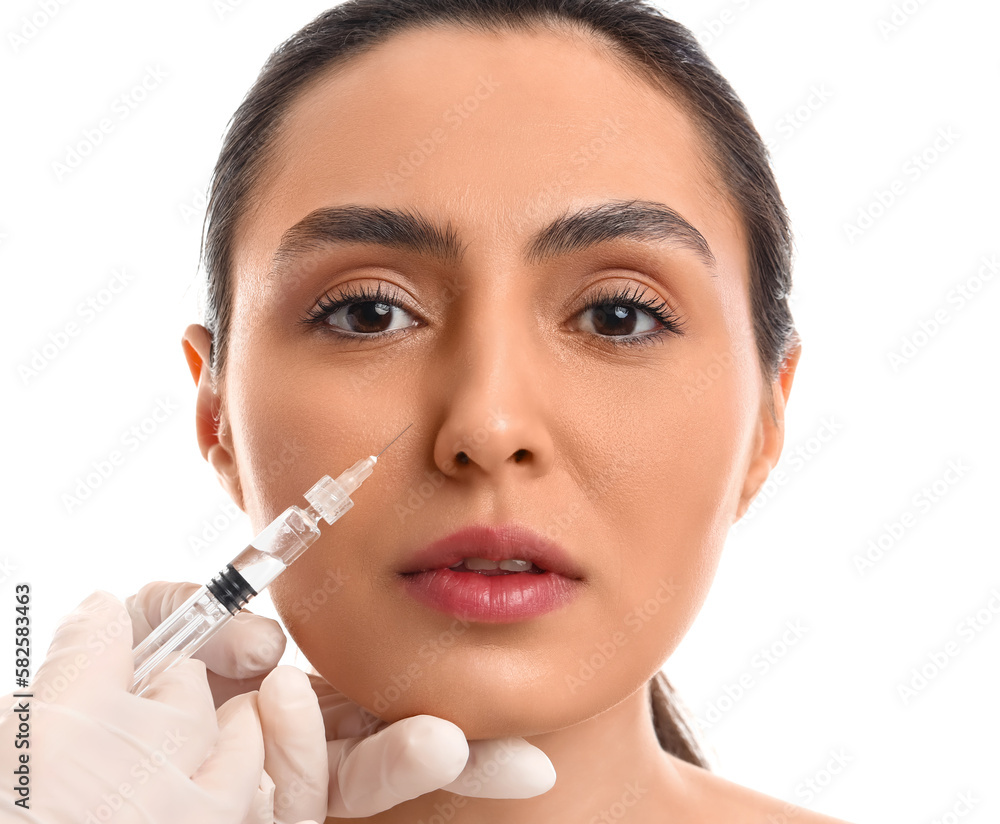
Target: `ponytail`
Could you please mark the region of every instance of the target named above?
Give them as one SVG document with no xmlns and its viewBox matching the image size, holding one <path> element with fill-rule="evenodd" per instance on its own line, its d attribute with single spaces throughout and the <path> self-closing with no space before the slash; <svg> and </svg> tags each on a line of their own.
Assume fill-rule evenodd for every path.
<svg viewBox="0 0 1000 824">
<path fill-rule="evenodd" d="M 667 752 L 697 766 L 711 770 L 711 765 L 700 743 L 693 727 L 689 722 L 686 710 L 664 673 L 661 671 L 656 673 L 649 683 L 650 697 L 654 727 L 661 747 Z"/>
</svg>

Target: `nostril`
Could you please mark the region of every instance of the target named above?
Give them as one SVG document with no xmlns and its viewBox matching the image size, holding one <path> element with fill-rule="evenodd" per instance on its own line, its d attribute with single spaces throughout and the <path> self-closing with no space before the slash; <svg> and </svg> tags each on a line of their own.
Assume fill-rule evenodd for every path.
<svg viewBox="0 0 1000 824">
<path fill-rule="evenodd" d="M 457 454 L 456 458 L 457 462 L 464 465 L 469 463 L 469 458 L 465 452 L 462 451 Z"/>
<path fill-rule="evenodd" d="M 528 455 L 527 450 L 523 449 L 519 449 L 514 456 L 515 462 L 519 462 L 524 459 Z"/>
</svg>

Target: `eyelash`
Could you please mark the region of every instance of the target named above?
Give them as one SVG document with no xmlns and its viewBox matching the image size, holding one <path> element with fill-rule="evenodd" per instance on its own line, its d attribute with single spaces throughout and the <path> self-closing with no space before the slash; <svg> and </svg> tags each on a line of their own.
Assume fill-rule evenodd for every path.
<svg viewBox="0 0 1000 824">
<path fill-rule="evenodd" d="M 647 313 L 661 324 L 663 327 L 653 332 L 628 337 L 624 336 L 597 336 L 603 341 L 615 346 L 633 346 L 664 342 L 664 335 L 683 335 L 684 323 L 680 316 L 671 309 L 666 302 L 642 297 L 646 290 L 636 286 L 631 296 L 627 287 L 619 287 L 617 291 L 612 292 L 604 287 L 586 302 L 579 314 L 596 307 L 622 306 L 639 309 Z"/>
<path fill-rule="evenodd" d="M 640 293 L 637 286 L 631 296 L 627 287 L 621 287 L 613 293 L 605 287 L 586 301 L 579 314 L 598 307 L 621 306 L 638 309 L 647 313 L 661 324 L 661 328 L 653 332 L 629 337 L 623 336 L 596 336 L 615 347 L 662 343 L 664 335 L 683 335 L 685 324 L 679 315 L 669 308 L 666 302 L 643 298 L 645 289 Z M 302 321 L 309 325 L 320 325 L 341 308 L 357 303 L 378 303 L 409 311 L 398 299 L 395 291 L 383 292 L 381 283 L 374 292 L 369 285 L 358 286 L 353 284 L 341 289 L 335 299 L 325 294 L 313 309 L 309 310 Z M 369 335 L 350 335 L 329 327 L 338 337 L 373 340 L 396 334 L 403 330 L 392 330 Z"/>
<path fill-rule="evenodd" d="M 383 292 L 381 283 L 374 292 L 369 285 L 359 286 L 352 284 L 341 289 L 336 300 L 325 294 L 313 309 L 309 310 L 302 321 L 309 325 L 322 325 L 337 311 L 345 306 L 362 303 L 378 303 L 409 311 L 398 298 L 398 293 L 394 290 Z M 348 334 L 328 326 L 329 331 L 343 339 L 375 340 L 396 334 L 401 330 L 394 330 L 368 335 Z"/>
</svg>

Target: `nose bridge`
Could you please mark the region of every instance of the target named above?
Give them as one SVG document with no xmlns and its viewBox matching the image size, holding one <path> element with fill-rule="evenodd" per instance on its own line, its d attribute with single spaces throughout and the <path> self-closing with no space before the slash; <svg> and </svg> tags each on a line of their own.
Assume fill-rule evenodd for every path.
<svg viewBox="0 0 1000 824">
<path fill-rule="evenodd" d="M 479 280 L 477 286 L 466 290 L 451 319 L 452 329 L 446 344 L 452 355 L 447 361 L 446 378 L 448 383 L 443 421 L 435 447 L 435 459 L 442 471 L 471 472 L 474 464 L 481 472 L 494 473 L 511 464 L 530 466 L 533 472 L 543 472 L 552 462 L 552 448 L 544 416 L 543 361 L 527 296 L 516 294 L 504 285 L 513 279 L 501 272 L 490 287 Z"/>
</svg>

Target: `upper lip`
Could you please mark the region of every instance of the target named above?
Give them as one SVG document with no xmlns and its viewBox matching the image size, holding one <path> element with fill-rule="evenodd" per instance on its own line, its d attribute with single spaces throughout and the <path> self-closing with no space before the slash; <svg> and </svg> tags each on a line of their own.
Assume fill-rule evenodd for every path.
<svg viewBox="0 0 1000 824">
<path fill-rule="evenodd" d="M 404 574 L 450 567 L 459 563 L 465 558 L 480 558 L 496 561 L 519 559 L 530 561 L 543 570 L 573 579 L 583 579 L 583 572 L 565 549 L 553 541 L 525 526 L 513 522 L 494 526 L 468 526 L 428 545 L 410 555 L 401 571 Z"/>
</svg>

